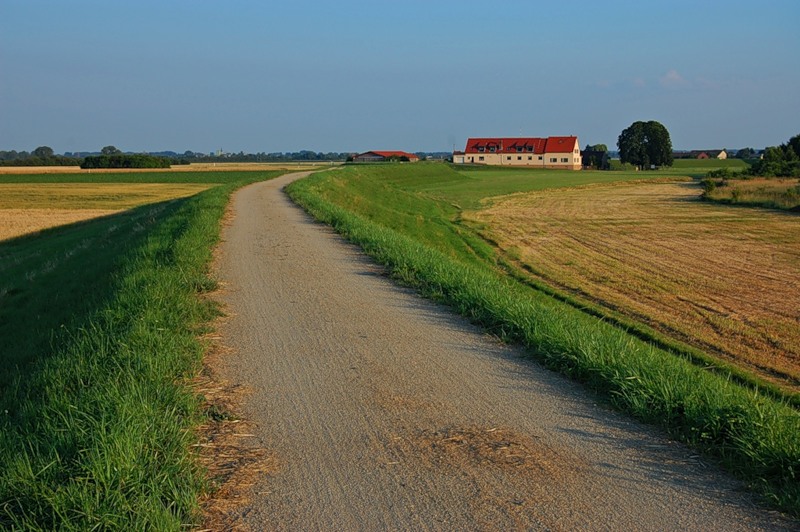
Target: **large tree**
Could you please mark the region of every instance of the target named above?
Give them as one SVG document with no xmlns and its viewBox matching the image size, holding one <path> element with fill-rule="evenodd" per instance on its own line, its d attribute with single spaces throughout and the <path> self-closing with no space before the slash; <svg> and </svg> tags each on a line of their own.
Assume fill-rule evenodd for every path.
<svg viewBox="0 0 800 532">
<path fill-rule="evenodd" d="M 54 156 L 54 150 L 48 146 L 40 146 L 35 149 L 32 153 L 32 155 L 39 158 L 46 159 Z"/>
<path fill-rule="evenodd" d="M 638 167 L 646 169 L 652 166 L 671 166 L 673 162 L 672 147 L 669 131 L 660 123 L 656 121 L 637 121 L 621 132 L 617 144 L 620 154 L 621 162 L 633 164 Z"/>
<path fill-rule="evenodd" d="M 101 149 L 101 154 L 106 155 L 112 155 L 119 154 L 123 153 L 119 149 L 112 145 L 108 145 L 110 146 L 106 146 Z"/>
</svg>

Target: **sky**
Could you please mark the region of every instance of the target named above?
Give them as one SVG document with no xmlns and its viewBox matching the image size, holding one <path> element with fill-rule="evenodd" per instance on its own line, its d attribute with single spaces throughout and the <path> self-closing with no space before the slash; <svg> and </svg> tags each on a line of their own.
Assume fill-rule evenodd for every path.
<svg viewBox="0 0 800 532">
<path fill-rule="evenodd" d="M 656 120 L 667 126 L 675 149 L 761 148 L 785 142 L 800 131 L 800 4 L 797 0 L 727 1 L 516 1 L 320 1 L 102 0 L 0 0 L 0 150 L 28 150 L 47 145 L 57 152 L 94 151 L 111 144 L 125 151 L 276 152 L 301 150 L 351 152 L 372 150 L 443 151 L 463 149 L 468 137 L 578 135 L 581 145 L 603 143 L 613 150 L 620 132 L 636 120 Z"/>
</svg>

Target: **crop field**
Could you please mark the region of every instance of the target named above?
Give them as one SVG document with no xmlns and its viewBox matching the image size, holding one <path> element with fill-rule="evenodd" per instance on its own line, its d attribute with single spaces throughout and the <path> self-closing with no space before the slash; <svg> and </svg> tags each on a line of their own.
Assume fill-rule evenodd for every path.
<svg viewBox="0 0 800 532">
<path fill-rule="evenodd" d="M 737 209 L 698 201 L 700 190 L 696 184 L 632 182 L 532 192 L 497 199 L 489 208 L 465 213 L 464 218 L 482 226 L 481 232 L 538 278 L 554 286 L 645 323 L 662 332 L 738 364 L 797 391 L 800 387 L 800 266 L 800 221 L 796 215 L 751 209 Z"/>
<path fill-rule="evenodd" d="M 116 169 L 113 173 L 127 173 L 131 174 L 152 173 L 183 173 L 188 172 L 192 173 L 207 172 L 229 172 L 294 170 L 299 171 L 331 166 L 330 162 L 319 161 L 307 163 L 303 162 L 295 163 L 290 162 L 282 163 L 227 163 L 194 163 L 186 165 L 174 165 L 168 169 Z M 97 174 L 107 174 L 109 170 L 97 169 L 83 169 L 77 166 L 0 166 L 0 175 L 35 175 L 56 174 L 60 175 L 71 174 L 80 174 L 84 175 Z M 342 164 L 334 162 L 333 165 Z"/>
<path fill-rule="evenodd" d="M 208 184 L 123 183 L 0 183 L 0 241 L 49 228 L 108 215 L 124 210 L 147 204 L 194 195 L 210 187 Z"/>
</svg>

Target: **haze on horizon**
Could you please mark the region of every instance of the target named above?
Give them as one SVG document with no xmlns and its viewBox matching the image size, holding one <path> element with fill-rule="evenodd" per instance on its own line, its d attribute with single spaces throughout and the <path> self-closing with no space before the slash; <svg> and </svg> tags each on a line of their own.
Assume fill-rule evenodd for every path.
<svg viewBox="0 0 800 532">
<path fill-rule="evenodd" d="M 577 135 L 582 145 L 604 143 L 614 150 L 619 132 L 636 120 L 659 120 L 669 129 L 675 149 L 756 148 L 779 144 L 800 132 L 800 70 L 796 68 L 800 42 L 800 3 L 793 0 L 738 1 L 604 2 L 541 3 L 512 0 L 499 5 L 472 1 L 382 3 L 348 0 L 332 4 L 301 0 L 291 3 L 243 1 L 224 3 L 188 1 L 116 3 L 82 0 L 70 2 L 8 0 L 0 4 L 0 150 L 28 150 L 45 144 L 58 152 L 96 150 L 110 144 L 129 151 L 173 150 L 255 152 L 399 149 L 410 151 L 446 151 L 463 148 L 467 137 Z"/>
</svg>

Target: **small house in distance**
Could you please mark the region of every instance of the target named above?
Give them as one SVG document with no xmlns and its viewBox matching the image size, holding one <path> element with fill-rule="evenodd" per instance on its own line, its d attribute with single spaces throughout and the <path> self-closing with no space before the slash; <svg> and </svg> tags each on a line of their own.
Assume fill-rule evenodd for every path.
<svg viewBox="0 0 800 532">
<path fill-rule="evenodd" d="M 505 166 L 535 167 L 542 168 L 580 170 L 582 166 L 581 150 L 576 136 L 556 137 L 552 136 L 547 138 L 472 138 L 468 139 L 465 150 L 453 152 L 453 162 L 457 164 L 479 164 Z"/>
<path fill-rule="evenodd" d="M 401 161 L 415 162 L 419 161 L 419 157 L 413 154 L 402 151 L 395 151 L 368 151 L 354 156 L 353 161 L 356 162 L 364 163 L 385 162 L 394 160 Z"/>
</svg>

